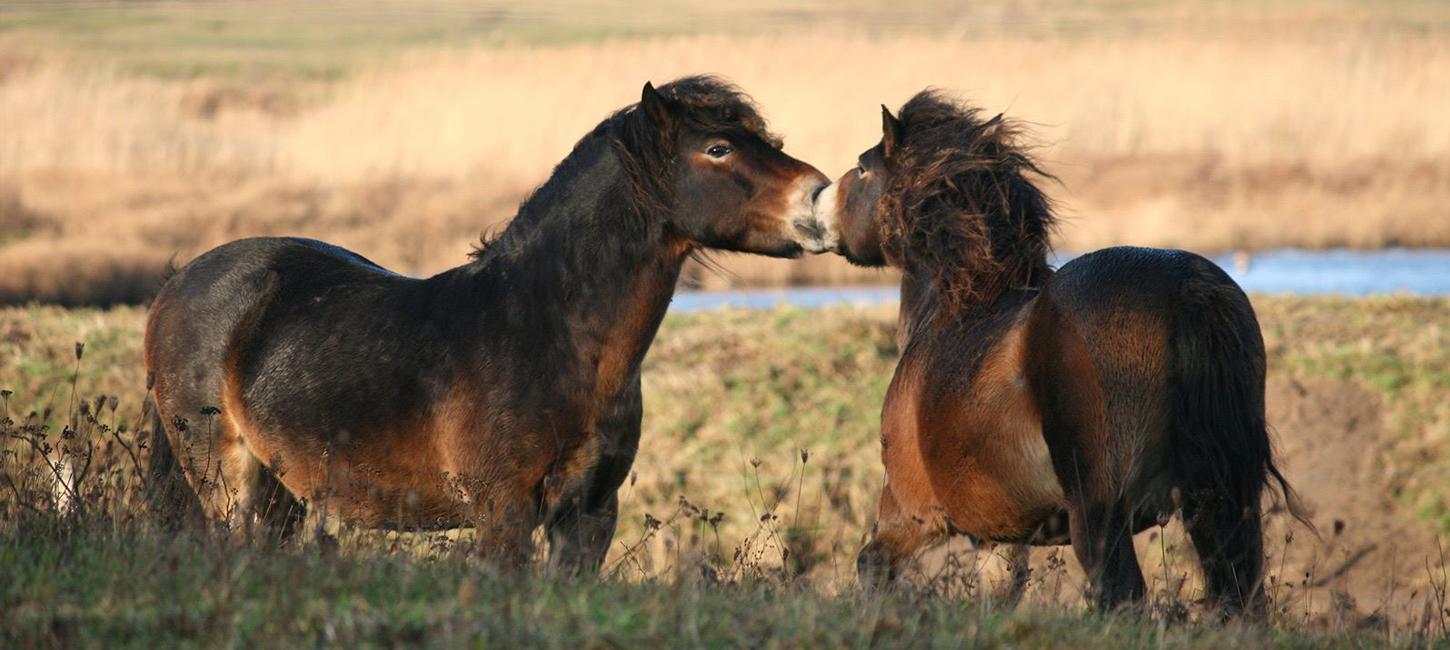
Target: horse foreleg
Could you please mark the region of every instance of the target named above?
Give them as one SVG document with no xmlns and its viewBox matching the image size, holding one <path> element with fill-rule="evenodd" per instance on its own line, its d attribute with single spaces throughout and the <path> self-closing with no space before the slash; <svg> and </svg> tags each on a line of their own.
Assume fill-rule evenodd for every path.
<svg viewBox="0 0 1450 650">
<path fill-rule="evenodd" d="M 549 541 L 549 566 L 551 571 L 572 575 L 598 572 L 606 556 L 616 528 L 618 513 L 617 496 L 611 492 L 602 502 L 590 508 L 571 507 L 556 515 L 547 526 L 547 534 Z"/>
<path fill-rule="evenodd" d="M 596 426 L 597 454 L 581 453 L 573 464 L 587 467 L 585 474 L 557 503 L 545 504 L 548 515 L 546 527 L 549 544 L 549 565 L 551 570 L 568 574 L 591 574 L 599 572 L 615 533 L 618 515 L 618 489 L 628 477 L 637 452 L 641 428 L 642 400 L 638 377 L 613 399 Z"/>
<path fill-rule="evenodd" d="M 502 570 L 515 571 L 525 568 L 533 557 L 532 533 L 540 522 L 540 506 L 533 487 L 519 484 L 493 487 L 474 499 L 477 552 L 484 561 Z"/>
<path fill-rule="evenodd" d="M 610 450 L 595 454 L 583 453 L 573 463 L 590 468 L 556 496 L 546 491 L 543 512 L 547 513 L 546 532 L 549 543 L 549 570 L 571 575 L 597 573 L 602 565 L 614 535 L 618 516 L 617 490 L 630 468 L 634 455 L 632 446 L 627 454 L 617 454 Z"/>
<path fill-rule="evenodd" d="M 877 522 L 873 525 L 869 539 L 858 554 L 857 563 L 858 580 L 864 589 L 879 589 L 887 587 L 901 574 L 902 570 L 917 552 L 942 535 L 927 520 L 904 511 L 888 484 L 883 489 L 879 506 Z"/>
<path fill-rule="evenodd" d="M 1013 607 L 1021 601 L 1027 587 L 1030 574 L 1030 547 L 1022 544 L 997 543 L 983 541 L 975 545 L 981 562 L 980 569 L 982 583 L 986 588 L 984 595 L 994 603 L 1002 606 Z"/>
</svg>

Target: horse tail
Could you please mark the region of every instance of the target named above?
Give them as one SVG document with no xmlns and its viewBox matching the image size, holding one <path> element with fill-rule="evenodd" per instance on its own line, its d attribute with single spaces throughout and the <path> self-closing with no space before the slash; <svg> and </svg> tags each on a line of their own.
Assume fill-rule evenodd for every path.
<svg viewBox="0 0 1450 650">
<path fill-rule="evenodd" d="M 1266 352 L 1259 324 L 1248 297 L 1230 277 L 1210 261 L 1193 255 L 1171 332 L 1171 396 L 1173 416 L 1170 438 L 1172 467 L 1183 497 L 1209 495 L 1239 512 L 1258 512 L 1260 495 L 1273 479 L 1291 515 L 1313 531 L 1310 513 L 1276 465 L 1265 412 Z"/>
</svg>

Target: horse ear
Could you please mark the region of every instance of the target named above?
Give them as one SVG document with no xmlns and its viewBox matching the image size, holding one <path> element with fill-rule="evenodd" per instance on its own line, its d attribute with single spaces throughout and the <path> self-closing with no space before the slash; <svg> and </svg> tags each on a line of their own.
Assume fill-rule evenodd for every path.
<svg viewBox="0 0 1450 650">
<path fill-rule="evenodd" d="M 883 153 L 886 158 L 891 158 L 896 150 L 902 134 L 901 122 L 893 115 L 887 107 L 883 104 L 881 107 L 882 111 L 883 145 Z"/>
<path fill-rule="evenodd" d="M 650 82 L 646 82 L 643 88 L 640 103 L 640 107 L 651 122 L 657 125 L 664 126 L 670 124 L 673 120 L 673 113 L 667 99 L 658 92 Z"/>
</svg>

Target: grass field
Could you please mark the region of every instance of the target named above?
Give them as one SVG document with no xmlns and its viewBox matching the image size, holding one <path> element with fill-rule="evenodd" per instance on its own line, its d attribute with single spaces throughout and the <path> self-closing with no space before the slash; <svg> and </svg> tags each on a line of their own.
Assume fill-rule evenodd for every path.
<svg viewBox="0 0 1450 650">
<path fill-rule="evenodd" d="M 440 536 L 346 534 L 341 553 L 319 555 L 317 549 L 236 549 L 206 535 L 164 536 L 151 530 L 134 501 L 112 499 L 136 481 L 129 454 L 144 392 L 139 350 L 143 310 L 0 309 L 0 380 L 9 427 L 0 496 L 0 633 L 15 642 L 81 643 L 120 638 L 139 645 L 184 639 L 208 643 L 414 642 L 633 645 L 660 641 L 715 646 L 959 645 L 964 639 L 1011 646 L 1184 647 L 1418 644 L 1445 639 L 1445 566 L 1437 540 L 1450 530 L 1450 356 L 1450 300 L 1378 298 L 1360 299 L 1256 297 L 1270 355 L 1269 409 L 1285 471 L 1313 508 L 1320 537 L 1288 523 L 1282 511 L 1269 515 L 1270 590 L 1276 607 L 1268 628 L 1214 627 L 1192 623 L 1198 591 L 1192 551 L 1176 524 L 1137 539 L 1153 599 L 1153 622 L 1082 614 L 1081 575 L 1066 549 L 1036 550 L 1026 604 L 1014 613 L 979 600 L 989 577 L 980 558 L 925 557 L 908 591 L 883 597 L 859 595 L 854 588 L 854 554 L 870 522 L 881 478 L 876 417 L 896 355 L 892 308 L 707 312 L 669 316 L 645 363 L 645 431 L 634 474 L 620 493 L 623 515 L 602 583 L 494 575 L 468 559 L 466 532 Z M 98 458 L 77 494 L 97 504 L 79 521 L 57 521 L 46 502 L 54 484 L 18 434 L 49 409 L 53 446 L 77 448 L 92 439 Z M 26 494 L 40 515 L 20 506 L 16 494 Z M 76 436 L 59 435 L 69 419 Z"/>
<path fill-rule="evenodd" d="M 1413 647 L 1425 637 L 1379 631 L 1277 626 L 1162 625 L 1126 616 L 1106 616 L 1040 608 L 1010 612 L 953 600 L 906 595 L 829 597 L 763 580 L 718 586 L 686 579 L 676 582 L 569 581 L 545 577 L 498 576 L 454 556 L 422 562 L 394 555 L 322 556 L 314 552 L 236 550 L 205 540 L 137 535 L 68 534 L 39 537 L 0 530 L 0 547 L 16 568 L 0 590 L 0 638 L 15 646 L 122 647 L 189 645 L 343 646 L 518 647 L 741 647 L 764 648 L 834 647 L 1005 647 L 1038 648 Z"/>
<path fill-rule="evenodd" d="M 558 648 L 701 647 L 797 648 L 802 647 L 1104 647 L 1222 648 L 1227 647 L 1412 647 L 1418 640 L 1406 634 L 1302 628 L 1155 624 L 1136 619 L 1034 608 L 1010 612 L 950 600 L 903 595 L 830 597 L 765 581 L 718 586 L 687 580 L 676 582 L 569 581 L 543 577 L 498 576 L 453 556 L 421 562 L 393 555 L 321 556 L 313 552 L 237 550 L 190 538 L 74 534 L 38 537 L 0 530 L 0 548 L 17 567 L 0 590 L 0 638 L 15 646 L 118 647 L 189 645 L 343 646 L 518 647 Z"/>
<path fill-rule="evenodd" d="M 139 302 L 154 289 L 160 269 L 229 239 L 257 234 L 300 234 L 333 240 L 407 273 L 428 274 L 457 264 L 481 231 L 498 225 L 580 136 L 612 109 L 635 100 L 641 83 L 705 71 L 731 76 L 758 99 L 793 153 L 835 176 L 878 138 L 877 104 L 897 105 L 926 85 L 952 89 L 975 103 L 1033 123 L 1046 167 L 1064 181 L 1051 189 L 1067 219 L 1056 243 L 1072 251 L 1123 243 L 1195 248 L 1442 246 L 1450 243 L 1450 124 L 1441 115 L 1450 98 L 1450 6 L 1431 2 L 1142 2 L 1039 0 L 1031 2 L 809 2 L 788 10 L 769 3 L 652 2 L 629 10 L 612 3 L 428 2 L 71 2 L 0 5 L 0 304 L 38 300 L 68 304 Z M 722 275 L 691 268 L 687 280 L 705 286 L 884 281 L 884 276 L 825 257 L 790 263 L 727 256 Z"/>
</svg>

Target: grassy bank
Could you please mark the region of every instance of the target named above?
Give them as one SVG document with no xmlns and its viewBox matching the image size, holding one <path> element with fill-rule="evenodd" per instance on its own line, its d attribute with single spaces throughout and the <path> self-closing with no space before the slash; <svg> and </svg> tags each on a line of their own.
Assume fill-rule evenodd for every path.
<svg viewBox="0 0 1450 650">
<path fill-rule="evenodd" d="M 1442 398 L 1450 384 L 1450 300 L 1259 297 L 1255 300 L 1270 351 L 1270 412 L 1291 478 L 1319 510 L 1320 540 L 1271 514 L 1270 564 L 1276 602 L 1273 630 L 1220 630 L 1081 618 L 1081 578 L 1068 551 L 1037 554 L 1026 612 L 1012 613 L 968 606 L 981 591 L 980 558 L 923 575 L 916 592 L 867 602 L 854 595 L 854 553 L 872 519 L 880 480 L 877 414 L 895 358 L 892 308 L 707 312 L 669 316 L 645 363 L 645 432 L 634 474 L 621 491 L 622 517 L 603 584 L 571 584 L 531 576 L 518 584 L 469 565 L 466 534 L 423 537 L 350 533 L 336 558 L 303 549 L 229 551 L 208 539 L 161 540 L 128 519 L 136 503 L 105 498 L 134 477 L 132 460 L 113 441 L 135 437 L 145 383 L 138 352 L 144 312 L 136 308 L 66 310 L 48 307 L 0 310 L 0 387 L 11 390 L 4 407 L 13 421 L 4 474 L 18 478 L 31 454 L 16 428 L 50 410 L 52 444 L 79 448 L 89 439 L 99 458 L 88 480 L 110 523 L 67 529 L 12 523 L 30 516 L 0 484 L 0 552 L 10 579 L 3 588 L 14 635 L 91 634 L 131 627 L 142 641 L 163 633 L 202 641 L 313 638 L 331 626 L 340 641 L 431 638 L 451 643 L 481 637 L 548 644 L 581 641 L 629 645 L 655 639 L 690 638 L 707 645 L 733 645 L 748 635 L 779 644 L 849 645 L 875 634 L 882 644 L 954 643 L 965 637 L 1015 645 L 1220 647 L 1228 643 L 1311 645 L 1393 639 L 1422 641 L 1446 620 L 1433 603 L 1445 587 L 1435 537 L 1450 530 L 1445 477 L 1450 474 L 1450 414 Z M 1197 594 L 1192 552 L 1175 526 L 1137 540 L 1159 619 L 1191 618 Z M 52 483 L 43 466 L 21 482 L 44 511 Z M 1313 443 L 1346 436 L 1343 456 L 1324 461 Z M 60 435 L 69 414 L 87 413 L 74 436 Z M 227 585 L 219 596 L 197 592 L 206 580 Z M 1313 415 L 1357 403 L 1344 417 Z M 280 612 L 301 611 L 290 623 Z"/>
<path fill-rule="evenodd" d="M 1450 131 L 1438 108 L 1450 103 L 1450 8 L 1419 2 L 1036 3 L 809 3 L 791 12 L 752 2 L 729 10 L 694 2 L 627 11 L 564 4 L 548 10 L 513 1 L 474 5 L 434 0 L 422 6 L 397 3 L 23 3 L 0 7 L 0 124 L 21 126 L 0 129 L 0 304 L 36 299 L 73 304 L 141 301 L 154 288 L 159 270 L 229 239 L 258 234 L 299 234 L 337 241 L 402 272 L 425 275 L 457 264 L 481 231 L 507 221 L 518 201 L 609 111 L 635 100 L 641 82 L 706 71 L 729 75 L 757 97 L 792 153 L 835 176 L 879 138 L 878 104 L 898 105 L 924 86 L 948 87 L 982 107 L 1032 122 L 1045 166 L 1064 180 L 1051 190 L 1067 218 L 1056 244 L 1078 252 L 1116 243 L 1219 248 L 1449 246 Z M 881 276 L 825 257 L 794 264 L 726 256 L 723 276 L 692 269 L 691 280 L 708 286 L 880 281 Z"/>
<path fill-rule="evenodd" d="M 420 561 L 394 554 L 325 556 L 313 552 L 239 550 L 188 536 L 97 534 L 92 526 L 50 534 L 0 529 L 0 547 L 8 577 L 0 587 L 0 641 L 11 647 L 299 646 L 464 646 L 566 648 L 591 647 L 997 647 L 1208 648 L 1239 647 L 1370 647 L 1415 644 L 1415 637 L 1343 630 L 1245 626 L 1163 625 L 1139 619 L 1035 608 L 1013 612 L 952 600 L 904 595 L 831 597 L 762 580 L 718 586 L 687 577 L 673 582 L 568 581 L 538 575 L 500 576 L 456 556 Z"/>
<path fill-rule="evenodd" d="M 796 496 L 800 450 L 807 450 L 810 498 L 802 507 L 835 509 L 816 513 L 825 523 L 844 525 L 839 542 L 850 546 L 867 520 L 879 479 L 877 440 L 879 408 L 895 364 L 894 306 L 868 308 L 730 310 L 671 315 L 665 321 L 643 367 L 647 417 L 637 479 L 624 497 L 636 521 L 647 511 L 662 516 L 684 495 L 714 510 L 730 510 L 733 522 L 745 524 L 771 503 L 760 504 L 754 483 L 761 480 L 764 494 Z M 1444 486 L 1450 469 L 1450 406 L 1442 399 L 1450 384 L 1450 300 L 1397 298 L 1342 299 L 1257 296 L 1255 300 L 1270 354 L 1271 379 L 1344 379 L 1372 393 L 1384 406 L 1383 420 L 1393 435 L 1385 449 L 1389 483 L 1438 523 L 1450 510 Z M 33 411 L 51 411 L 51 425 L 58 429 L 78 402 L 116 395 L 120 403 L 114 421 L 136 426 L 146 381 L 140 355 L 144 310 L 136 307 L 103 310 L 32 307 L 0 309 L 0 387 L 12 391 L 4 406 L 16 421 Z M 728 537 L 739 538 L 751 530 L 730 528 Z M 85 344 L 83 359 L 75 359 L 76 342 Z M 777 504 L 782 510 L 794 510 L 795 502 Z M 1450 518 L 1436 525 L 1450 533 Z"/>
</svg>

